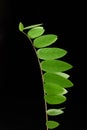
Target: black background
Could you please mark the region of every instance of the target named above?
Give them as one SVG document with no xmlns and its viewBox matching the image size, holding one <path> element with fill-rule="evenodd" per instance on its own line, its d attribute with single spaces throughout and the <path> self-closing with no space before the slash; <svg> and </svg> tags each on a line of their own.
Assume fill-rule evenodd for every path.
<svg viewBox="0 0 87 130">
<path fill-rule="evenodd" d="M 18 23 L 21 21 L 26 26 L 30 25 L 35 24 L 43 23 L 46 33 L 50 33 L 57 34 L 59 37 L 58 41 L 55 44 L 55 46 L 60 47 L 65 49 L 69 52 L 68 53 L 63 59 L 68 62 L 72 64 L 74 66 L 73 69 L 67 72 L 71 75 L 71 80 L 74 84 L 74 88 L 69 89 L 69 93 L 67 95 L 67 99 L 66 103 L 64 103 L 65 108 L 66 106 L 65 112 L 64 114 L 55 118 L 62 124 L 56 129 L 61 130 L 66 130 L 64 129 L 71 130 L 75 130 L 77 129 L 82 130 L 86 130 L 86 108 L 87 110 L 86 103 L 86 86 L 84 78 L 85 66 L 85 62 L 84 58 L 85 54 L 84 49 L 84 22 L 84 16 L 83 7 L 82 3 L 67 2 L 61 1 L 30 1 L 26 0 L 24 1 L 18 1 L 10 2 L 9 0 L 9 3 L 7 7 L 7 11 L 8 13 L 3 16 L 2 14 L 1 17 L 2 18 L 4 22 L 5 21 L 5 16 L 8 24 L 7 26 L 5 22 L 2 23 L 4 29 L 4 25 L 5 26 L 11 30 L 14 35 L 14 30 L 17 29 Z M 9 32 L 8 29 L 7 32 Z M 12 36 L 11 32 L 10 33 Z M 16 37 L 11 37 L 14 38 Z"/>
</svg>

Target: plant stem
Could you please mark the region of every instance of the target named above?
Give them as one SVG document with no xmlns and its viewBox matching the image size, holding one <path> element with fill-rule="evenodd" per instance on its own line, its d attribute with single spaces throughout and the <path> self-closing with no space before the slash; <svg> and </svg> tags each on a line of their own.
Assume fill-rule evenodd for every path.
<svg viewBox="0 0 87 130">
<path fill-rule="evenodd" d="M 40 65 L 40 61 L 37 55 L 35 47 L 33 45 L 32 40 L 28 37 L 30 41 L 35 52 L 37 57 L 38 62 L 40 69 L 42 81 L 43 85 L 44 83 L 43 73 Z M 46 121 L 48 121 L 47 108 L 47 104 L 45 100 L 45 109 L 46 117 Z M 45 94 L 44 88 L 43 87 L 44 96 Z M 46 125 L 46 130 L 48 130 L 48 127 Z M 25 34 L 24 31 L 23 33 Z"/>
<path fill-rule="evenodd" d="M 47 111 L 47 104 L 45 100 L 45 111 L 46 113 Z M 48 117 L 47 113 L 46 114 L 46 121 L 48 121 Z M 46 125 L 47 129 L 48 130 L 48 127 Z"/>
</svg>

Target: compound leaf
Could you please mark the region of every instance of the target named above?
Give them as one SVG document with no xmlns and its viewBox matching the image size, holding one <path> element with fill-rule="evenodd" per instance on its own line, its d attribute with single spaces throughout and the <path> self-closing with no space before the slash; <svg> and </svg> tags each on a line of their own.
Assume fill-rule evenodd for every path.
<svg viewBox="0 0 87 130">
<path fill-rule="evenodd" d="M 67 78 L 71 77 L 67 74 L 63 72 L 66 71 L 72 68 L 72 65 L 66 62 L 57 59 L 66 55 L 67 53 L 67 51 L 63 49 L 59 48 L 51 47 L 49 47 L 48 46 L 53 44 L 58 38 L 58 36 L 54 34 L 49 34 L 43 35 L 44 31 L 45 31 L 43 27 L 41 25 L 43 24 L 38 24 L 25 27 L 24 26 L 21 21 L 19 24 L 19 29 L 22 33 L 24 29 L 25 30 L 30 29 L 27 34 L 27 35 L 33 44 L 35 48 L 33 49 L 38 48 L 35 52 L 37 53 L 38 59 L 40 62 L 43 79 L 44 92 L 44 99 L 47 106 L 47 103 L 51 105 L 53 105 L 60 104 L 65 102 L 67 98 L 63 95 L 66 94 L 68 91 L 64 88 L 68 88 L 73 86 L 73 83 Z M 47 115 L 50 116 L 54 116 L 59 115 L 65 112 L 63 111 L 61 107 L 60 109 L 50 109 L 46 110 Z M 46 126 L 47 124 L 48 129 L 53 129 L 59 126 L 60 124 L 57 122 L 52 120 L 48 120 L 47 118 L 46 122 Z M 46 60 L 41 62 L 40 60 Z M 44 47 L 48 47 L 48 48 L 44 48 Z"/>
</svg>

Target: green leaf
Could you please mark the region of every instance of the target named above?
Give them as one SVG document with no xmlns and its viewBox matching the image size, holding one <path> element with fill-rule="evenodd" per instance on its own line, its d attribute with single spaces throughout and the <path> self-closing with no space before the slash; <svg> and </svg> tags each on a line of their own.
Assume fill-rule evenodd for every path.
<svg viewBox="0 0 87 130">
<path fill-rule="evenodd" d="M 67 51 L 63 49 L 59 48 L 41 48 L 43 49 L 39 49 L 37 50 L 37 54 L 39 58 L 40 59 L 47 60 L 56 59 L 60 58 L 67 54 Z"/>
<path fill-rule="evenodd" d="M 24 30 L 24 26 L 22 22 L 20 22 L 19 25 L 19 30 L 22 31 Z"/>
<path fill-rule="evenodd" d="M 62 95 L 45 95 L 44 98 L 47 103 L 53 105 L 60 104 L 66 101 L 66 97 Z"/>
<path fill-rule="evenodd" d="M 34 24 L 36 25 L 31 25 L 24 28 L 24 30 L 25 30 L 37 27 L 43 25 L 41 24 Z"/>
<path fill-rule="evenodd" d="M 56 116 L 64 113 L 65 112 L 61 109 L 48 109 L 46 113 L 50 116 Z"/>
<path fill-rule="evenodd" d="M 59 126 L 60 124 L 59 123 L 55 121 L 50 120 L 46 122 L 46 124 L 48 128 L 49 129 L 53 129 Z"/>
<path fill-rule="evenodd" d="M 44 35 L 39 37 L 34 40 L 34 45 L 36 48 L 40 48 L 48 46 L 54 43 L 57 39 L 57 35 L 51 34 L 46 34 L 48 35 Z"/>
<path fill-rule="evenodd" d="M 68 91 L 57 84 L 45 83 L 44 85 L 44 89 L 46 94 L 54 95 L 59 94 L 66 94 L 67 92 Z"/>
<path fill-rule="evenodd" d="M 34 27 L 36 28 L 32 28 L 32 29 L 28 31 L 28 37 L 32 39 L 38 37 L 43 34 L 45 30 L 44 29 L 43 27 Z"/>
<path fill-rule="evenodd" d="M 68 88 L 73 86 L 73 84 L 70 80 L 63 77 L 62 76 L 51 73 L 45 73 L 43 77 L 44 77 L 44 81 L 45 83 L 49 83 L 52 84 L 50 83 L 59 85 L 64 88 Z"/>
<path fill-rule="evenodd" d="M 42 61 L 41 63 L 41 67 L 43 71 L 54 73 L 57 72 L 61 72 L 66 71 L 72 68 L 72 64 L 71 66 L 70 64 L 60 60 L 45 60 L 47 61 Z"/>
<path fill-rule="evenodd" d="M 59 75 L 67 79 L 68 78 L 71 76 L 67 74 L 62 72 L 55 72 L 55 74 Z"/>
</svg>

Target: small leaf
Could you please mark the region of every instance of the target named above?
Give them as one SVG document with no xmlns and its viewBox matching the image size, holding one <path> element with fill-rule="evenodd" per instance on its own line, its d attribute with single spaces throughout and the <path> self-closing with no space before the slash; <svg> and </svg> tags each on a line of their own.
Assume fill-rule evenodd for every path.
<svg viewBox="0 0 87 130">
<path fill-rule="evenodd" d="M 49 129 L 53 129 L 59 126 L 60 124 L 59 123 L 55 121 L 50 120 L 46 122 L 46 124 L 48 128 Z"/>
<path fill-rule="evenodd" d="M 54 73 L 55 72 L 61 72 L 66 71 L 72 68 L 72 64 L 71 66 L 70 64 L 60 60 L 45 60 L 47 61 L 42 61 L 41 64 L 42 70 L 48 72 Z"/>
<path fill-rule="evenodd" d="M 28 31 L 28 37 L 32 39 L 37 37 L 43 34 L 45 30 L 44 29 L 43 27 L 34 27 L 36 28 L 32 28 L 32 29 Z"/>
<path fill-rule="evenodd" d="M 59 48 L 41 48 L 43 49 L 38 49 L 37 54 L 40 60 L 41 59 L 46 60 L 57 59 L 62 57 L 67 54 L 67 51 L 63 49 Z"/>
<path fill-rule="evenodd" d="M 48 35 L 44 35 L 39 37 L 34 40 L 34 45 L 36 48 L 40 48 L 48 46 L 54 43 L 57 39 L 57 35 L 51 34 L 46 34 Z"/>
<path fill-rule="evenodd" d="M 66 94 L 67 92 L 68 91 L 57 84 L 45 83 L 44 85 L 44 89 L 46 94 L 54 95 L 59 94 Z"/>
<path fill-rule="evenodd" d="M 24 30 L 24 26 L 22 22 L 20 22 L 19 25 L 19 30 L 22 31 Z"/>
<path fill-rule="evenodd" d="M 60 104 L 66 101 L 66 97 L 62 95 L 45 95 L 44 97 L 46 102 L 49 104 L 53 105 Z"/>
<path fill-rule="evenodd" d="M 59 75 L 67 79 L 71 76 L 67 74 L 62 72 L 55 72 L 55 74 Z"/>
<path fill-rule="evenodd" d="M 37 27 L 43 25 L 41 24 L 34 24 L 36 25 L 31 25 L 24 28 L 24 30 L 25 30 Z"/>
<path fill-rule="evenodd" d="M 44 82 L 47 83 L 51 83 L 49 84 L 53 83 L 51 84 L 56 84 L 64 88 L 68 88 L 73 86 L 73 84 L 70 80 L 63 77 L 62 76 L 51 73 L 45 73 L 44 76 Z"/>
<path fill-rule="evenodd" d="M 61 109 L 49 109 L 48 108 L 47 113 L 49 116 L 54 116 L 59 115 L 64 113 L 65 112 Z"/>
</svg>

